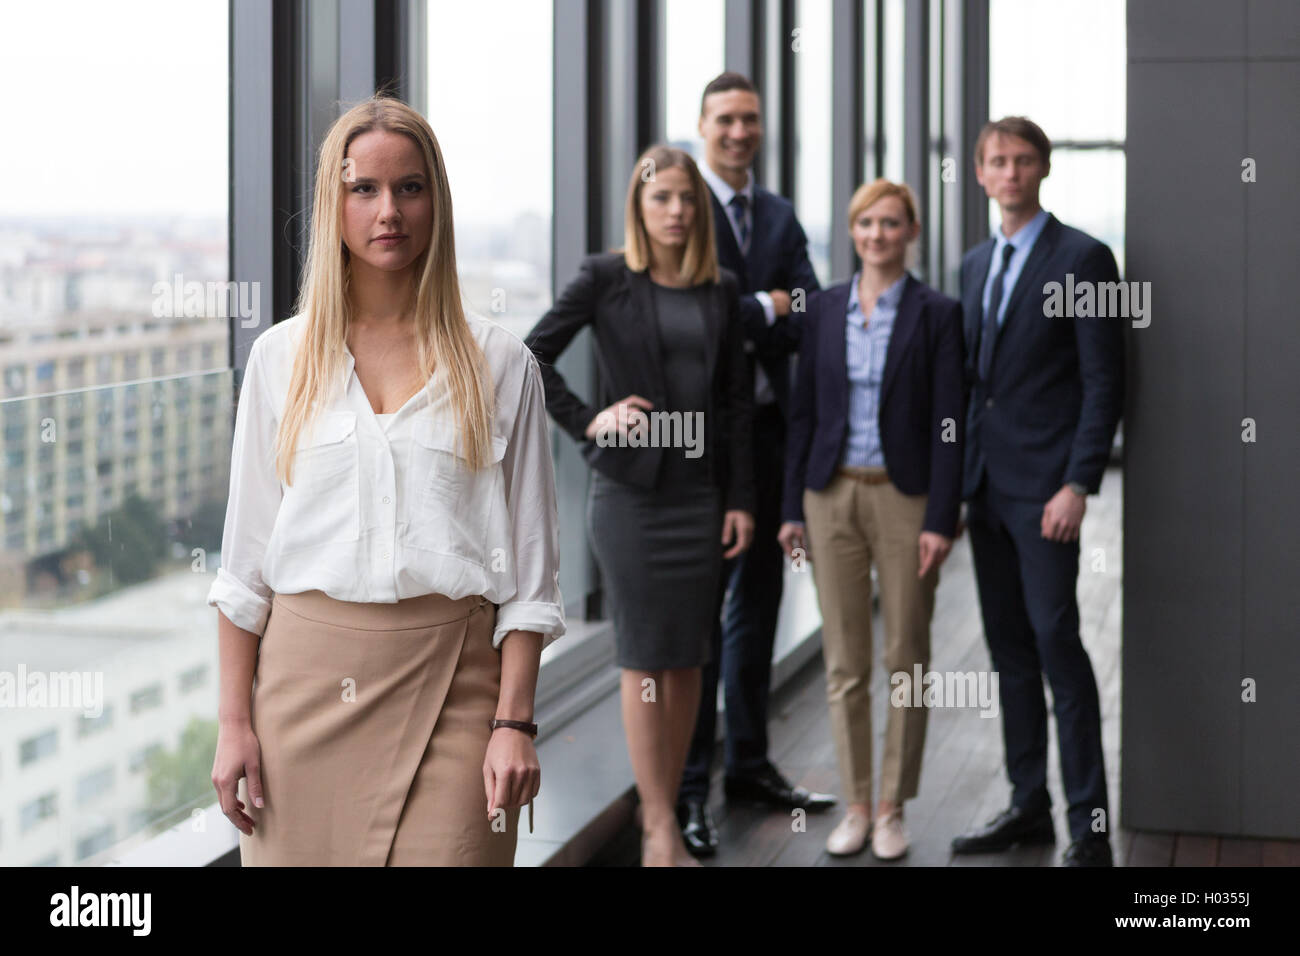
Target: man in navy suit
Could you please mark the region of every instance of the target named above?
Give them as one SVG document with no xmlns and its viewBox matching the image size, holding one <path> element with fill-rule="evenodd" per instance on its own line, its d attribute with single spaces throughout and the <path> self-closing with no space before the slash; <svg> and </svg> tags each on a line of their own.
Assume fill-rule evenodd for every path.
<svg viewBox="0 0 1300 956">
<path fill-rule="evenodd" d="M 1097 684 L 1082 642 L 1076 592 L 1079 561 L 1079 533 L 1088 495 L 1098 492 L 1123 404 L 1124 346 L 1120 316 L 1063 318 L 1049 306 L 1051 283 L 1078 290 L 1119 281 L 1114 256 L 1105 244 L 1057 220 L 1039 206 L 1039 186 L 1050 170 L 1050 140 L 1036 124 L 1020 116 L 986 124 L 975 145 L 976 178 L 1001 210 L 1001 228 L 964 256 L 961 275 L 969 396 L 963 490 L 986 639 L 999 680 L 1007 771 L 1013 789 L 1010 807 L 983 826 L 953 840 L 953 853 L 996 852 L 1020 843 L 1052 843 L 1055 839 L 1047 787 L 1047 714 L 1041 677 L 1045 673 L 1051 686 L 1071 840 L 1065 865 L 1111 865 L 1108 807 Z"/>
<path fill-rule="evenodd" d="M 705 160 L 699 168 L 709 186 L 720 265 L 738 275 L 741 293 L 741 313 L 756 386 L 753 444 L 757 498 L 753 544 L 723 573 L 721 624 L 714 632 L 711 662 L 704 668 L 700 710 L 679 793 L 678 813 L 688 850 L 701 857 L 713 853 L 718 840 L 706 807 L 715 736 L 717 683 L 721 673 L 726 703 L 725 788 L 729 800 L 749 800 L 787 811 L 798 806 L 814 812 L 834 806 L 834 797 L 792 786 L 768 760 L 767 709 L 775 631 L 783 581 L 784 555 L 778 542 L 791 356 L 798 348 L 800 329 L 798 320 L 804 296 L 820 287 L 807 254 L 807 239 L 790 202 L 757 185 L 750 168 L 761 142 L 760 103 L 754 85 L 741 74 L 726 72 L 709 82 L 702 97 L 699 131 L 705 142 Z"/>
</svg>

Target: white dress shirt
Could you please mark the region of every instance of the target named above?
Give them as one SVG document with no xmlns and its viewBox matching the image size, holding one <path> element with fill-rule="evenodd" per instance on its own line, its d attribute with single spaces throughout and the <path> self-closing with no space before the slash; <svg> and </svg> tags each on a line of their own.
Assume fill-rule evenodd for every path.
<svg viewBox="0 0 1300 956">
<path fill-rule="evenodd" d="M 710 167 L 706 160 L 697 164 L 702 176 L 721 204 L 738 246 L 744 254 L 739 226 L 731 212 L 731 200 L 738 194 L 745 198 L 749 225 L 749 243 L 753 243 L 754 229 L 754 179 L 752 170 L 747 170 L 745 185 L 739 190 L 734 189 Z M 762 367 L 756 361 L 754 368 L 755 401 L 759 404 L 767 404 L 775 401 L 775 393 Z M 759 303 L 763 311 L 767 325 L 772 326 L 777 318 L 774 304 L 768 292 L 761 290 L 750 293 Z M 747 351 L 752 351 L 752 343 L 746 340 Z"/>
<path fill-rule="evenodd" d="M 467 312 L 466 319 L 483 352 L 494 383 L 496 406 L 489 466 L 474 473 L 459 455 L 459 431 L 442 376 L 437 370 L 424 387 L 389 417 L 376 415 L 354 372 L 355 359 L 346 345 L 341 388 L 334 388 L 313 426 L 304 426 L 295 454 L 291 485 L 285 486 L 274 474 L 274 440 L 285 404 L 293 360 L 306 318 L 299 315 L 272 326 L 255 340 L 249 356 L 237 410 L 220 568 L 206 600 L 240 628 L 263 635 L 275 593 L 295 593 L 317 589 L 342 602 L 387 603 L 437 592 L 452 599 L 481 594 L 498 607 L 493 646 L 514 630 L 541 632 L 544 646 L 565 633 L 563 603 L 558 584 L 558 517 L 544 389 L 536 359 L 517 336 L 484 318 Z"/>
</svg>

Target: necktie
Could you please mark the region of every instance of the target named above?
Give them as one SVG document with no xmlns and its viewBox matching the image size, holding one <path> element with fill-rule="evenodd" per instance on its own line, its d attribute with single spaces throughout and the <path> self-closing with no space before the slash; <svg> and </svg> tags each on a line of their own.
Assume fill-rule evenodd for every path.
<svg viewBox="0 0 1300 956">
<path fill-rule="evenodd" d="M 735 193 L 728 204 L 732 213 L 732 217 L 736 224 L 740 247 L 742 254 L 746 254 L 748 250 L 749 232 L 746 197 L 740 193 Z"/>
<path fill-rule="evenodd" d="M 1003 297 L 1003 289 L 1005 274 L 1016 248 L 1008 243 L 1003 246 L 1001 264 L 993 282 L 988 305 L 983 322 L 983 327 L 978 358 L 978 368 L 980 380 L 988 380 L 998 327 L 998 314 Z"/>
</svg>

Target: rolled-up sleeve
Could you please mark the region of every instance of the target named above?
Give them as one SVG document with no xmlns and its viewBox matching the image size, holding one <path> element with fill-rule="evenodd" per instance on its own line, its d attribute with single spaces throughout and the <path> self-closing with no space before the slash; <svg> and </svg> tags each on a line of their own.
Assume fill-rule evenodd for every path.
<svg viewBox="0 0 1300 956">
<path fill-rule="evenodd" d="M 554 474 L 543 381 L 536 358 L 525 352 L 526 368 L 513 429 L 502 464 L 512 535 L 516 581 L 516 595 L 499 605 L 492 645 L 499 647 L 508 633 L 517 630 L 541 633 L 543 648 L 565 633 L 563 602 L 559 586 L 558 516 Z"/>
<path fill-rule="evenodd" d="M 207 605 L 215 606 L 239 628 L 262 636 L 270 613 L 272 592 L 262 577 L 263 558 L 282 498 L 282 488 L 274 468 L 274 446 L 277 424 L 264 376 L 259 338 L 251 349 L 239 396 L 232 447 L 230 481 L 221 552 L 221 564 L 207 597 Z"/>
</svg>

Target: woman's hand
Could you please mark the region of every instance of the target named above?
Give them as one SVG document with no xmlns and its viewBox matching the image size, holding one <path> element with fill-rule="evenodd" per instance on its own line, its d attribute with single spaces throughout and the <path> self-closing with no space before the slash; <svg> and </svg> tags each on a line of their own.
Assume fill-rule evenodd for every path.
<svg viewBox="0 0 1300 956">
<path fill-rule="evenodd" d="M 256 807 L 263 807 L 263 792 L 260 774 L 260 744 L 248 720 L 220 723 L 212 777 L 212 782 L 217 791 L 222 812 L 244 835 L 252 835 L 254 823 L 251 817 L 244 813 L 245 804 L 237 798 L 238 781 L 245 776 L 248 781 L 247 792 Z"/>
<path fill-rule="evenodd" d="M 781 526 L 778 533 L 778 540 L 787 556 L 793 558 L 795 549 L 802 550 L 806 559 L 808 555 L 806 530 L 804 524 L 796 522 L 784 522 Z"/>
<path fill-rule="evenodd" d="M 488 818 L 492 818 L 498 808 L 511 808 L 524 806 L 538 794 L 540 786 L 540 767 L 533 742 L 529 735 L 519 730 L 510 728 L 499 728 L 493 731 L 487 748 L 483 770 Z"/>
<path fill-rule="evenodd" d="M 921 531 L 919 540 L 920 558 L 919 578 L 924 578 L 930 571 L 938 568 L 950 553 L 953 541 L 949 538 L 933 532 Z"/>
<path fill-rule="evenodd" d="M 632 394 L 602 410 L 594 417 L 585 430 L 586 438 L 596 440 L 600 434 L 612 431 L 625 435 L 630 425 L 634 425 L 639 421 L 645 421 L 644 410 L 653 409 L 653 403 L 639 396 Z"/>
<path fill-rule="evenodd" d="M 724 558 L 729 559 L 739 554 L 748 548 L 752 540 L 754 527 L 754 519 L 749 512 L 741 510 L 730 510 L 725 512 L 721 543 L 725 546 L 734 540 L 735 545 L 723 553 Z"/>
</svg>

